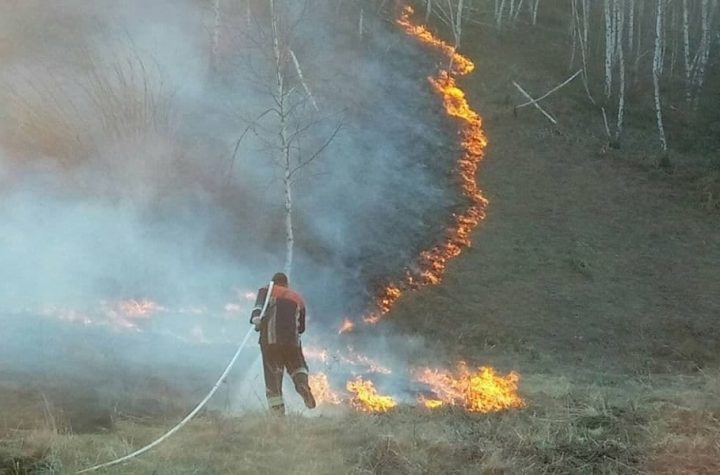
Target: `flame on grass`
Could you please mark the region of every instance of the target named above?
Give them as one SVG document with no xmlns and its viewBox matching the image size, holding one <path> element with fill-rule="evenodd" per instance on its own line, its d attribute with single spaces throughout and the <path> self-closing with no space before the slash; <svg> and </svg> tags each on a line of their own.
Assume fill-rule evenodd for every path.
<svg viewBox="0 0 720 475">
<path fill-rule="evenodd" d="M 303 349 L 303 353 L 306 359 L 320 361 L 327 364 L 329 356 L 328 350 L 312 346 L 305 346 Z"/>
<path fill-rule="evenodd" d="M 420 396 L 419 402 L 429 408 L 435 408 L 445 405 L 459 406 L 470 412 L 495 412 L 515 408 L 524 407 L 524 402 L 517 392 L 518 387 L 519 375 L 513 371 L 504 376 L 495 373 L 494 369 L 489 367 L 481 367 L 476 371 L 471 371 L 465 363 L 461 363 L 455 372 L 444 370 L 425 368 L 417 372 L 416 380 L 428 385 L 436 397 L 431 399 Z"/>
<path fill-rule="evenodd" d="M 391 283 L 381 290 L 376 303 L 376 310 L 362 318 L 366 323 L 375 324 L 390 310 L 405 291 L 439 283 L 444 275 L 448 261 L 458 256 L 464 248 L 471 244 L 470 236 L 472 231 L 485 217 L 485 210 L 488 204 L 477 184 L 475 177 L 488 142 L 482 127 L 481 117 L 470 106 L 462 89 L 457 85 L 455 77 L 468 74 L 474 70 L 475 65 L 470 59 L 457 52 L 454 47 L 436 37 L 423 25 L 415 24 L 410 20 L 414 10 L 407 5 L 396 22 L 406 33 L 426 45 L 440 50 L 446 57 L 449 63 L 448 67 L 440 70 L 436 76 L 428 78 L 432 88 L 443 100 L 444 109 L 447 115 L 460 121 L 461 127 L 459 134 L 462 148 L 462 154 L 457 167 L 458 178 L 464 195 L 469 200 L 469 206 L 461 213 L 453 215 L 453 220 L 443 241 L 434 247 L 421 253 L 418 262 L 419 271 L 408 271 L 400 282 Z"/>
<path fill-rule="evenodd" d="M 363 412 L 386 412 L 398 405 L 393 398 L 388 396 L 379 395 L 376 390 L 372 381 L 364 380 L 359 376 L 353 380 L 347 381 L 346 388 L 352 395 L 350 403 L 354 408 Z"/>
<path fill-rule="evenodd" d="M 340 395 L 332 390 L 326 374 L 322 373 L 316 373 L 309 376 L 309 384 L 318 405 L 339 405 L 342 401 Z"/>
<path fill-rule="evenodd" d="M 337 360 L 342 363 L 349 365 L 352 367 L 359 367 L 364 368 L 364 372 L 383 374 L 387 375 L 392 374 L 392 370 L 373 359 L 365 355 L 356 352 L 352 347 L 348 347 L 345 353 L 338 352 L 337 356 Z"/>
<path fill-rule="evenodd" d="M 348 319 L 344 319 L 338 331 L 338 334 L 340 334 L 352 331 L 355 325 L 352 321 Z"/>
<path fill-rule="evenodd" d="M 470 59 L 456 52 L 456 48 L 441 40 L 434 35 L 423 25 L 413 23 L 410 18 L 415 10 L 410 6 L 405 6 L 396 22 L 409 35 L 414 37 L 423 43 L 441 50 L 451 61 L 451 65 L 453 73 L 463 75 L 471 73 L 474 69 L 475 65 Z"/>
<path fill-rule="evenodd" d="M 128 318 L 149 318 L 154 314 L 165 309 L 155 302 L 148 299 L 127 299 L 119 302 L 115 305 L 118 311 Z"/>
<path fill-rule="evenodd" d="M 331 351 L 326 349 L 314 346 L 304 346 L 303 351 L 304 355 L 307 360 L 318 362 L 323 365 L 326 369 L 335 365 L 339 365 L 352 374 L 365 373 L 370 373 L 383 374 L 387 375 L 392 373 L 391 369 L 383 365 L 376 360 L 364 354 L 358 353 L 350 346 L 342 350 L 335 350 Z"/>
</svg>

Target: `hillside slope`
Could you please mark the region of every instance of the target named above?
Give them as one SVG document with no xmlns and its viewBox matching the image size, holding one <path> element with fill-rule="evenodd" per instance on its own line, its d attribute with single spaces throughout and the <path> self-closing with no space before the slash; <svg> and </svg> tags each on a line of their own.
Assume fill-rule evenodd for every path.
<svg viewBox="0 0 720 475">
<path fill-rule="evenodd" d="M 462 83 L 476 109 L 484 116 L 490 147 L 477 177 L 490 203 L 487 218 L 473 235 L 473 246 L 452 262 L 442 284 L 407 295 L 380 324 L 368 332 L 380 336 L 391 330 L 424 338 L 426 359 L 451 363 L 460 357 L 473 364 L 491 364 L 504 370 L 515 369 L 521 374 L 521 391 L 527 402 L 526 409 L 490 415 L 471 415 L 452 409 L 430 412 L 406 406 L 381 416 L 330 411 L 317 418 L 294 416 L 283 422 L 252 413 L 235 417 L 208 412 L 154 453 L 106 473 L 297 473 L 415 474 L 422 473 L 717 473 L 720 469 L 720 335 L 716 327 L 720 309 L 720 224 L 717 217 L 697 205 L 689 188 L 655 167 L 640 167 L 625 157 L 636 150 L 606 151 L 598 118 L 583 103 L 581 90 L 571 88 L 548 102 L 562 123 L 552 129 L 536 111 L 525 110 L 516 118 L 508 102 L 517 101 L 509 81 L 516 78 L 533 91 L 545 90 L 562 78 L 565 71 L 551 60 L 543 36 L 504 38 L 480 31 L 467 31 L 466 53 L 477 62 L 477 71 Z M 134 418 L 115 413 L 108 431 L 68 435 L 51 415 L 3 436 L 0 473 L 24 473 L 28 470 L 65 473 L 122 454 L 160 435 L 180 413 L 169 412 L 162 418 Z M 25 408 L 42 408 L 42 400 L 25 400 Z M 23 396 L 6 388 L 9 400 L 16 401 Z M 8 416 L 2 427 L 14 427 Z"/>
</svg>

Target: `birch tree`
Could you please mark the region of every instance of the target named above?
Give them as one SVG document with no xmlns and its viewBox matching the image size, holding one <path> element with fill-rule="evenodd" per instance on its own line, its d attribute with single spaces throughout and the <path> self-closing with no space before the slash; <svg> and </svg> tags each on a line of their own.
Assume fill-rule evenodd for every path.
<svg viewBox="0 0 720 475">
<path fill-rule="evenodd" d="M 697 98 L 704 85 L 706 69 L 709 61 L 712 44 L 710 25 L 717 7 L 717 1 L 713 0 L 711 5 L 710 0 L 701 0 L 701 37 L 699 46 L 692 65 L 691 87 L 693 88 L 693 107 L 697 109 Z"/>
<path fill-rule="evenodd" d="M 300 60 L 293 50 L 290 32 L 292 28 L 283 18 L 275 0 L 268 0 L 270 28 L 269 35 L 262 35 L 259 47 L 264 48 L 264 42 L 270 42 L 271 58 L 271 77 L 268 82 L 273 85 L 266 90 L 271 100 L 271 107 L 260 114 L 258 118 L 252 121 L 251 127 L 267 146 L 272 164 L 280 173 L 283 198 L 285 241 L 284 273 L 291 276 L 294 258 L 295 238 L 294 216 L 295 210 L 294 187 L 303 170 L 321 156 L 340 130 L 340 120 L 335 124 L 330 133 L 323 138 L 311 140 L 311 136 L 316 136 L 321 125 L 327 121 L 327 117 L 317 116 L 320 109 L 302 70 Z M 302 145 L 307 142 L 316 144 L 308 149 Z M 266 82 L 261 76 L 260 81 Z"/>
<path fill-rule="evenodd" d="M 623 45 L 625 26 L 625 9 L 624 4 L 620 5 L 621 0 L 615 0 L 615 31 L 616 43 L 615 47 L 617 58 L 618 69 L 619 75 L 617 117 L 616 121 L 615 140 L 616 146 L 619 146 L 620 138 L 623 129 L 625 106 L 625 68 L 624 45 Z"/>
<path fill-rule="evenodd" d="M 221 36 L 222 22 L 222 9 L 221 0 L 213 0 L 212 8 L 213 14 L 213 22 L 211 36 L 211 40 L 210 63 L 209 67 L 211 73 L 216 73 L 219 65 L 219 53 Z"/>
<path fill-rule="evenodd" d="M 656 118 L 661 148 L 663 152 L 667 152 L 667 142 L 663 122 L 661 97 L 660 92 L 660 81 L 663 72 L 664 50 L 664 32 L 665 0 L 656 0 L 656 15 L 655 44 L 652 69 L 653 76 L 654 98 L 656 113 Z"/>
<path fill-rule="evenodd" d="M 686 102 L 690 103 L 692 99 L 691 76 L 690 46 L 689 33 L 689 16 L 687 0 L 682 0 L 682 25 L 683 47 L 683 59 L 685 82 L 685 90 Z"/>
</svg>

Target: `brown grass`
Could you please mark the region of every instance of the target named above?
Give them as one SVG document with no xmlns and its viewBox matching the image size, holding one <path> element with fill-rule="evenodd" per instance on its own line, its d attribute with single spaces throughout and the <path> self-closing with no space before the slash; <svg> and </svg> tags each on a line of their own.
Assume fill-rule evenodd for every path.
<svg viewBox="0 0 720 475">
<path fill-rule="evenodd" d="M 720 375 L 704 374 L 690 378 L 628 379 L 620 385 L 574 385 L 568 378 L 534 374 L 523 381 L 528 408 L 496 414 L 468 414 L 452 408 L 434 412 L 405 405 L 385 415 L 369 415 L 350 412 L 314 417 L 291 415 L 283 421 L 264 413 L 248 412 L 231 417 L 212 412 L 204 414 L 156 450 L 106 472 L 119 474 L 142 473 L 172 474 L 183 473 L 393 474 L 446 473 L 715 473 L 718 467 L 720 424 Z M 0 440 L 0 467 L 8 467 L 14 462 L 47 473 L 67 473 L 124 455 L 155 439 L 172 425 L 173 420 L 137 419 L 116 415 L 112 431 L 77 434 L 64 430 L 54 430 L 39 416 L 37 426 L 14 430 Z M 61 421 L 56 421 L 57 427 L 69 427 Z"/>
<path fill-rule="evenodd" d="M 3 83 L 4 96 L 0 98 L 5 110 L 5 126 L 0 129 L 0 138 L 7 148 L 23 157 L 56 159 L 67 165 L 84 161 L 119 143 L 142 145 L 149 139 L 171 133 L 171 113 L 172 93 L 164 89 L 161 76 L 154 64 L 130 50 L 124 53 L 109 53 L 101 57 L 85 47 L 68 52 L 68 63 L 82 68 L 56 71 L 56 67 L 41 63 L 37 68 L 18 67 L 5 77 Z"/>
<path fill-rule="evenodd" d="M 547 89 L 565 74 L 564 56 L 536 33 L 499 39 L 490 34 L 468 29 L 464 41 L 468 54 L 477 59 L 478 69 L 465 83 L 472 103 L 483 114 L 491 145 L 478 177 L 490 201 L 489 216 L 474 236 L 474 246 L 451 264 L 444 283 L 403 299 L 389 317 L 398 330 L 427 337 L 424 358 L 451 363 L 457 358 L 519 370 L 526 409 L 493 415 L 472 415 L 449 409 L 433 413 L 406 406 L 380 417 L 355 414 L 310 418 L 295 415 L 282 422 L 254 412 L 230 418 L 207 413 L 154 452 L 108 473 L 350 473 L 354 474 L 599 473 L 718 473 L 720 469 L 720 383 L 717 320 L 719 314 L 720 238 L 716 217 L 698 202 L 696 183 L 685 179 L 682 151 L 674 155 L 675 173 L 658 167 L 657 157 L 649 152 L 655 139 L 645 128 L 630 129 L 621 150 L 608 150 L 600 117 L 586 107 L 579 84 L 554 97 L 546 104 L 561 120 L 560 128 L 549 127 L 534 111 L 525 110 L 516 119 L 509 104 L 513 101 L 511 78 L 536 91 Z M 14 463 L 65 473 L 122 455 L 160 435 L 173 421 L 114 414 L 110 432 L 70 433 L 61 415 L 46 416 L 45 403 L 18 407 L 18 392 L 1 401 L 4 413 L 18 408 L 20 428 L 7 422 L 0 446 L 0 474 Z"/>
</svg>

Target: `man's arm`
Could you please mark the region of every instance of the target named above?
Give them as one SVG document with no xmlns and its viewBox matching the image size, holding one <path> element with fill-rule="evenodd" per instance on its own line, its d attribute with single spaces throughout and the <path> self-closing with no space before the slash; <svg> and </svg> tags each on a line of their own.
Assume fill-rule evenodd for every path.
<svg viewBox="0 0 720 475">
<path fill-rule="evenodd" d="M 306 326 L 306 309 L 305 305 L 303 301 L 301 301 L 300 304 L 298 323 L 298 333 L 300 334 L 304 333 Z"/>
<path fill-rule="evenodd" d="M 250 319 L 250 323 L 256 325 L 256 331 L 260 331 L 259 330 L 261 319 L 261 314 L 264 303 L 267 295 L 268 289 L 267 287 L 262 287 L 264 288 L 259 289 L 257 295 L 254 307 L 251 313 Z"/>
</svg>

